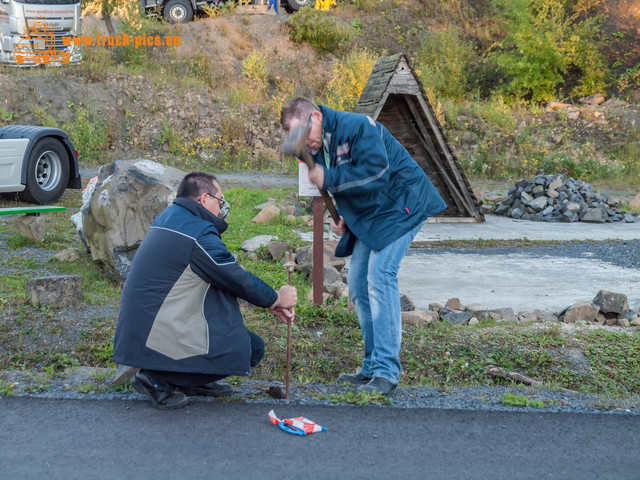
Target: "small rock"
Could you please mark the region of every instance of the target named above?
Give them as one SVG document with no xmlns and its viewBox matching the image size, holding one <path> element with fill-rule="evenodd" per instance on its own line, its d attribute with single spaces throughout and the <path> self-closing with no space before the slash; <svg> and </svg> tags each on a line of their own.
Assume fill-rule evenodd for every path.
<svg viewBox="0 0 640 480">
<path fill-rule="evenodd" d="M 489 310 L 490 315 L 495 314 L 500 315 L 501 318 L 499 320 L 511 321 L 515 320 L 515 314 L 512 308 L 500 308 L 498 309 L 493 309 Z"/>
<path fill-rule="evenodd" d="M 441 312 L 440 317 L 441 319 L 452 325 L 458 325 L 466 323 L 472 317 L 471 313 L 467 312 L 458 312 L 453 311 L 443 314 Z"/>
<path fill-rule="evenodd" d="M 558 317 L 554 314 L 550 312 L 539 310 L 537 309 L 533 311 L 533 314 L 537 317 L 537 321 L 540 322 L 544 323 L 551 322 L 556 322 L 558 321 Z"/>
<path fill-rule="evenodd" d="M 565 323 L 573 323 L 580 320 L 584 321 L 593 322 L 595 319 L 600 307 L 592 305 L 590 301 L 579 301 L 568 308 L 559 319 Z"/>
<path fill-rule="evenodd" d="M 465 307 L 460 302 L 459 298 L 453 297 L 446 302 L 445 307 L 455 311 L 463 311 Z"/>
<path fill-rule="evenodd" d="M 275 260 L 280 260 L 283 256 L 284 252 L 294 248 L 286 242 L 282 241 L 273 241 L 268 243 L 267 247 L 271 256 Z"/>
<path fill-rule="evenodd" d="M 244 241 L 241 245 L 242 249 L 247 252 L 255 252 L 262 246 L 268 245 L 272 241 L 277 239 L 277 237 L 272 235 L 260 235 Z"/>
<path fill-rule="evenodd" d="M 36 243 L 41 243 L 43 240 L 45 232 L 44 223 L 44 217 L 33 215 L 21 215 L 15 222 L 19 234 L 24 237 Z"/>
<path fill-rule="evenodd" d="M 629 203 L 629 208 L 633 210 L 640 210 L 640 194 L 637 194 Z"/>
<path fill-rule="evenodd" d="M 51 305 L 57 307 L 65 307 L 75 305 L 81 300 L 82 296 L 81 292 L 82 278 L 80 275 L 59 275 L 53 276 L 31 278 L 25 279 L 25 289 L 30 302 L 35 305 Z"/>
<path fill-rule="evenodd" d="M 401 311 L 406 312 L 415 310 L 415 304 L 413 300 L 405 294 L 401 294 L 400 299 Z"/>
<path fill-rule="evenodd" d="M 600 290 L 592 302 L 594 305 L 598 306 L 600 311 L 604 313 L 622 313 L 629 310 L 629 306 L 627 298 L 624 294 Z"/>
<path fill-rule="evenodd" d="M 473 193 L 479 205 L 480 204 L 481 205 L 482 204 L 484 200 L 483 195 L 483 190 L 481 187 L 477 187 L 473 189 Z"/>
<path fill-rule="evenodd" d="M 570 105 L 568 104 L 556 101 L 549 101 L 546 106 L 545 111 L 548 112 L 554 111 L 563 110 L 569 107 Z"/>
<path fill-rule="evenodd" d="M 618 315 L 615 313 L 605 313 L 605 325 L 609 326 L 613 326 L 617 325 L 618 321 Z"/>
<path fill-rule="evenodd" d="M 409 311 L 402 312 L 402 323 L 405 324 L 414 325 L 420 327 L 425 327 L 435 321 L 437 321 L 437 313 L 433 312 L 426 312 L 419 310 L 415 310 Z"/>
<path fill-rule="evenodd" d="M 280 215 L 280 209 L 275 205 L 268 205 L 255 216 L 252 220 L 255 223 L 267 223 Z"/>
<path fill-rule="evenodd" d="M 437 303 L 430 303 L 428 307 L 430 311 L 440 312 L 440 311 L 443 307 L 443 306 Z"/>
<path fill-rule="evenodd" d="M 630 326 L 630 322 L 627 318 L 623 317 L 622 318 L 618 318 L 617 325 L 621 327 L 628 327 Z"/>
<path fill-rule="evenodd" d="M 602 104 L 605 100 L 605 99 L 604 95 L 600 93 L 596 93 L 579 99 L 580 102 L 585 104 L 592 105 L 598 105 Z"/>
<path fill-rule="evenodd" d="M 606 210 L 599 208 L 590 208 L 581 216 L 581 221 L 591 223 L 605 223 L 607 216 Z"/>
<path fill-rule="evenodd" d="M 489 311 L 486 306 L 478 303 L 473 303 L 465 306 L 465 310 L 469 312 L 474 316 L 480 318 L 485 318 L 489 317 Z"/>
<path fill-rule="evenodd" d="M 517 320 L 521 322 L 537 322 L 538 318 L 536 314 L 532 312 L 522 312 L 524 313 L 519 313 L 517 317 Z"/>
<path fill-rule="evenodd" d="M 53 257 L 54 260 L 64 262 L 73 262 L 77 261 L 80 257 L 80 253 L 77 249 L 71 248 L 66 249 L 59 252 L 55 255 Z"/>
</svg>

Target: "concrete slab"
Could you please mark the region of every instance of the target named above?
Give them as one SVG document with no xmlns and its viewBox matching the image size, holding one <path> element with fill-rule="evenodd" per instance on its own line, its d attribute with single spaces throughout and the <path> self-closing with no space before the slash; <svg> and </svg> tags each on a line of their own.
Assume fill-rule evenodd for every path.
<svg viewBox="0 0 640 480">
<path fill-rule="evenodd" d="M 640 270 L 636 263 L 624 264 L 625 253 L 616 253 L 615 260 L 605 252 L 593 252 L 599 248 L 594 244 L 578 249 L 574 247 L 504 248 L 471 251 L 467 249 L 411 249 L 405 258 L 398 274 L 400 292 L 410 296 L 418 308 L 425 309 L 433 302 L 444 304 L 449 298 L 459 297 L 463 304 L 481 303 L 490 308 L 510 307 L 516 312 L 537 310 L 558 311 L 580 300 L 592 300 L 600 289 L 627 294 L 631 309 L 640 309 Z M 607 224 L 534 222 L 487 215 L 487 222 L 480 224 L 425 224 L 413 242 L 431 242 L 441 240 L 516 239 L 570 241 L 615 239 L 631 241 L 640 238 L 640 222 Z M 305 240 L 312 241 L 312 233 L 301 234 Z M 324 239 L 337 239 L 331 232 L 327 232 Z M 638 247 L 635 243 L 627 248 L 635 251 Z M 554 250 L 553 254 L 545 254 L 545 249 Z"/>
<path fill-rule="evenodd" d="M 426 223 L 416 237 L 414 242 L 429 242 L 454 239 L 458 240 L 497 239 L 520 239 L 525 238 L 531 240 L 598 240 L 615 239 L 628 240 L 640 238 L 640 222 L 630 223 L 617 222 L 613 223 L 598 224 L 579 222 L 572 223 L 550 222 L 536 222 L 486 214 L 484 223 Z"/>
<path fill-rule="evenodd" d="M 416 249 L 408 252 L 401 266 L 398 276 L 400 291 L 412 298 L 418 308 L 427 309 L 429 304 L 434 302 L 444 304 L 449 298 L 458 297 L 463 304 L 480 303 L 490 308 L 511 307 L 515 312 L 539 309 L 554 312 L 562 309 L 580 300 L 592 300 L 600 289 L 627 294 L 631 308 L 637 311 L 640 306 L 640 269 L 629 268 L 588 257 L 588 251 L 579 258 L 572 256 L 547 255 L 525 250 L 501 254 L 496 249 L 491 253 L 473 253 L 465 252 Z"/>
<path fill-rule="evenodd" d="M 637 286 L 640 281 L 640 272 L 638 268 L 607 262 L 603 259 L 593 258 L 585 251 L 578 258 L 568 249 L 566 255 L 547 256 L 538 251 L 523 249 L 517 252 L 501 253 L 499 248 L 490 253 L 481 251 L 473 253 L 453 250 L 442 252 L 426 250 L 409 252 L 398 274 L 401 292 L 413 298 L 419 308 L 426 309 L 431 302 L 443 303 L 451 297 L 459 297 L 463 303 L 481 303 L 490 308 L 510 307 L 517 311 L 530 311 L 536 309 L 552 311 L 560 310 L 580 300 L 591 300 L 600 289 L 627 294 L 631 308 L 638 310 L 640 303 L 640 292 Z M 442 240 L 523 239 L 546 241 L 576 241 L 631 240 L 640 239 L 640 222 L 595 224 L 579 222 L 573 223 L 535 222 L 486 214 L 486 223 L 458 223 L 446 224 L 426 223 L 413 242 L 430 242 Z"/>
</svg>

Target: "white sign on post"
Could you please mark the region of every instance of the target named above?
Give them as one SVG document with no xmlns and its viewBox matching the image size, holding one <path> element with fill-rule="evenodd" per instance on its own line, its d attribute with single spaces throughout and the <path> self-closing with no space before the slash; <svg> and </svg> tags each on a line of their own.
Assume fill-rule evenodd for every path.
<svg viewBox="0 0 640 480">
<path fill-rule="evenodd" d="M 308 176 L 309 170 L 308 166 L 302 161 L 299 161 L 299 196 L 320 196 L 319 189 L 315 185 L 311 183 Z"/>
</svg>

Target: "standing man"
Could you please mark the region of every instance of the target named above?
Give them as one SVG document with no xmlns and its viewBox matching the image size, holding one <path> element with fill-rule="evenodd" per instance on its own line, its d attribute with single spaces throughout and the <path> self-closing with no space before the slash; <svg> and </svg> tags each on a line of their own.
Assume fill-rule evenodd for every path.
<svg viewBox="0 0 640 480">
<path fill-rule="evenodd" d="M 338 380 L 358 385 L 360 390 L 390 395 L 398 385 L 401 366 L 399 358 L 401 342 L 401 314 L 397 274 L 400 263 L 415 236 L 427 218 L 444 210 L 447 206 L 423 171 L 406 150 L 382 125 L 365 115 L 342 112 L 314 104 L 306 98 L 294 98 L 282 107 L 280 122 L 284 130 L 288 132 L 297 127 L 311 127 L 307 145 L 313 156 L 317 167 L 309 171 L 309 180 L 318 187 L 333 194 L 340 212 L 339 223 L 330 222 L 333 231 L 342 237 L 335 256 L 352 256 L 348 276 L 349 291 L 358 316 L 365 347 L 363 364 L 358 374 L 341 374 Z"/>
<path fill-rule="evenodd" d="M 184 407 L 190 395 L 222 396 L 232 393 L 231 386 L 216 382 L 230 375 L 248 375 L 264 354 L 264 343 L 259 336 L 245 328 L 237 298 L 241 298 L 255 305 L 267 308 L 285 323 L 292 323 L 297 296 L 296 288 L 286 285 L 276 291 L 260 279 L 240 266 L 222 241 L 221 236 L 228 226 L 226 220 L 229 208 L 214 174 L 196 171 L 186 175 L 179 185 L 175 201 L 154 220 L 135 256 L 123 288 L 118 322 L 115 334 L 113 359 L 118 363 L 140 368 L 132 383 L 136 391 L 147 396 L 155 408 L 172 409 Z"/>
<path fill-rule="evenodd" d="M 279 13 L 278 4 L 280 0 L 269 0 L 267 12 L 268 11 L 271 9 L 272 5 L 273 6 L 276 14 L 279 15 Z"/>
</svg>

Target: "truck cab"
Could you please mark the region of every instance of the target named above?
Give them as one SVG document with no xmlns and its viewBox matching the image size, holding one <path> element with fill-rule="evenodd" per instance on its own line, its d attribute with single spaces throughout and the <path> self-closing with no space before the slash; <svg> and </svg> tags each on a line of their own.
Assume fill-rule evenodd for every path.
<svg viewBox="0 0 640 480">
<path fill-rule="evenodd" d="M 57 65 L 78 63 L 81 59 L 80 47 L 74 45 L 72 41 L 65 45 L 65 37 L 72 37 L 81 33 L 81 5 L 80 0 L 0 0 L 0 62 L 7 64 L 26 66 L 45 64 Z"/>
</svg>

